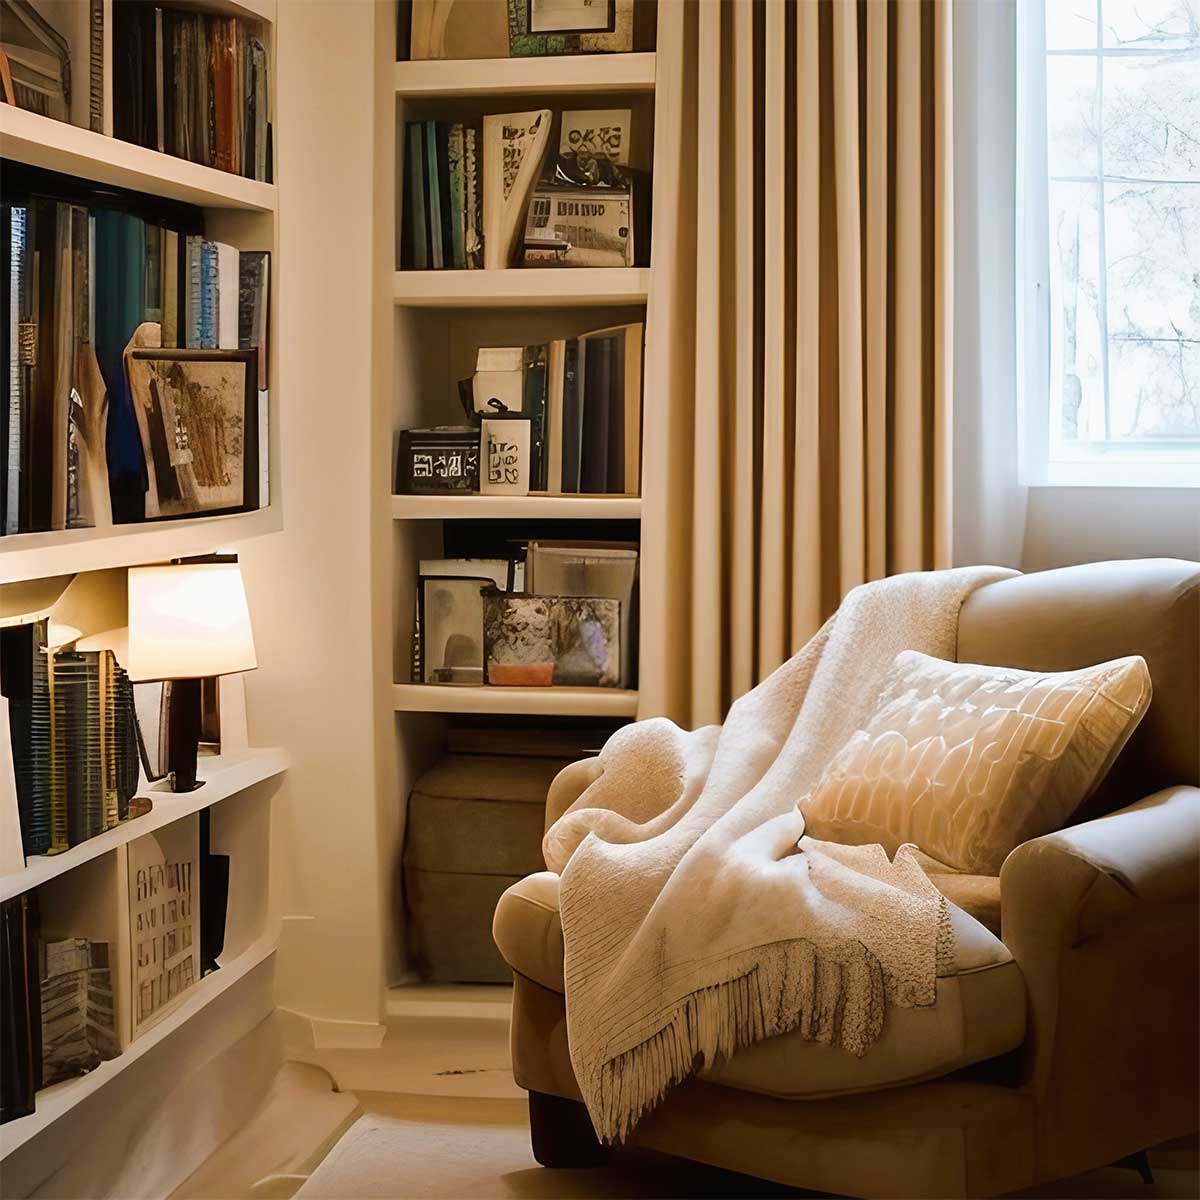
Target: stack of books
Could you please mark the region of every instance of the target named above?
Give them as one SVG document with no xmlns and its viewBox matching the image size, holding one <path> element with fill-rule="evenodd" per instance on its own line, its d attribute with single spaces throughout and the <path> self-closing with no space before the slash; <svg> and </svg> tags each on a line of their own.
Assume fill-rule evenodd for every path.
<svg viewBox="0 0 1200 1200">
<path fill-rule="evenodd" d="M 548 346 L 544 453 L 540 461 L 540 480 L 536 489 L 551 494 L 640 494 L 640 474 L 643 326 L 640 322 L 592 332 L 575 338 L 552 341 Z M 535 468 L 539 462 L 535 451 Z"/>
<path fill-rule="evenodd" d="M 483 267 L 483 141 L 482 126 L 428 121 L 406 124 L 405 185 L 401 239 L 401 266 L 413 269 L 479 269 Z"/>
<path fill-rule="evenodd" d="M 258 350 L 258 391 L 266 390 L 269 254 L 249 252 L 203 238 L 201 214 L 180 213 L 180 228 L 132 213 L 34 194 L 0 208 L 0 278 L 6 318 L 0 325 L 8 366 L 4 400 L 0 405 L 0 535 L 98 526 L 144 517 L 143 440 L 130 402 L 124 355 L 138 330 L 144 345 L 196 350 Z"/>
<path fill-rule="evenodd" d="M 255 25 L 235 17 L 165 8 L 135 0 L 113 0 L 113 132 L 117 138 L 251 179 L 268 182 L 272 179 L 268 57 Z"/>
</svg>

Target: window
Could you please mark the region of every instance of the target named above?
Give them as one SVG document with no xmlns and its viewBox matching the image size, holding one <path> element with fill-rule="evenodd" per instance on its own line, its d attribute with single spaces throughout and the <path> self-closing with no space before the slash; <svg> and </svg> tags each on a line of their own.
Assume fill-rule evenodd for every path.
<svg viewBox="0 0 1200 1200">
<path fill-rule="evenodd" d="M 1030 484 L 1154 484 L 1200 486 L 1200 0 L 1023 0 L 1018 5 L 1018 378 L 1022 386 L 1022 476 Z"/>
</svg>

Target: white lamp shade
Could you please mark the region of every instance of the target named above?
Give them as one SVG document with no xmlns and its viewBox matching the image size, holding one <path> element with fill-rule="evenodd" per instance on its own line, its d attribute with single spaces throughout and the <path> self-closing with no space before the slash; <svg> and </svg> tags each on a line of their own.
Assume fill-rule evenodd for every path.
<svg viewBox="0 0 1200 1200">
<path fill-rule="evenodd" d="M 126 666 L 132 681 L 173 680 L 230 674 L 255 669 L 257 664 L 245 592 L 239 567 L 232 563 L 197 563 L 193 564 L 131 568 L 128 573 L 129 662 Z"/>
</svg>

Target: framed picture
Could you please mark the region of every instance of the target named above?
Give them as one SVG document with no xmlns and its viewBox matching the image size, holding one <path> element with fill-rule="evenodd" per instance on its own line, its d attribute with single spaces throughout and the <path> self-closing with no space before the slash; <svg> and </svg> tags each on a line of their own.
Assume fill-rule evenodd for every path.
<svg viewBox="0 0 1200 1200">
<path fill-rule="evenodd" d="M 403 430 L 400 435 L 397 453 L 395 487 L 397 494 L 453 494 L 479 492 L 480 431 L 476 426 Z"/>
<path fill-rule="evenodd" d="M 145 514 L 148 519 L 167 519 L 255 510 L 259 504 L 259 477 L 257 351 L 137 348 L 127 351 L 125 365 L 143 444 L 149 478 Z"/>
<path fill-rule="evenodd" d="M 527 0 L 527 26 L 524 32 L 531 34 L 593 33 L 612 32 L 615 28 L 615 0 Z"/>
<path fill-rule="evenodd" d="M 478 686 L 484 682 L 483 637 L 483 591 L 496 586 L 493 578 L 457 576 L 419 577 L 419 609 L 421 681 L 425 683 Z"/>
<path fill-rule="evenodd" d="M 483 595 L 487 681 L 491 684 L 521 686 L 618 686 L 620 677 L 620 602 L 612 598 L 529 595 L 508 596 L 493 590 Z"/>
</svg>

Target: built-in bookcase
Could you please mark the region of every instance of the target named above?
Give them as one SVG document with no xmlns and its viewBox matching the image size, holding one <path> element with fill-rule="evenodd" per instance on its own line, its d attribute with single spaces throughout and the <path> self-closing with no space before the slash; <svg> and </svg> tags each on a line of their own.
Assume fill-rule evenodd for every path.
<svg viewBox="0 0 1200 1200">
<path fill-rule="evenodd" d="M 39 1091 L 34 1114 L 0 1125 L 0 1157 L 6 1179 L 38 1178 L 39 1153 L 48 1162 L 47 1141 L 30 1142 L 57 1124 L 67 1146 L 72 1144 L 67 1117 L 95 1123 L 96 1106 L 80 1107 L 119 1079 L 129 1087 L 128 1071 L 148 1055 L 195 1054 L 197 1044 L 211 1057 L 221 1040 L 201 1018 L 218 1007 L 231 1039 L 268 1013 L 279 920 L 270 891 L 271 813 L 288 757 L 284 750 L 246 746 L 245 709 L 234 705 L 223 717 L 224 753 L 199 760 L 203 788 L 178 796 L 161 782 L 140 788 L 154 808 L 58 855 L 22 858 L 20 844 L 8 844 L 13 822 L 6 821 L 0 865 L 0 899 L 37 892 L 43 930 L 55 936 L 89 937 L 109 943 L 120 1029 L 127 1029 L 131 1001 L 128 867 L 133 840 L 208 814 L 212 851 L 230 857 L 230 880 L 221 968 L 202 978 L 135 1036 L 122 1035 L 123 1052 L 90 1073 Z M 111 3 L 105 0 L 105 125 L 102 133 L 0 104 L 0 157 L 109 186 L 185 202 L 204 209 L 206 236 L 245 250 L 271 251 L 269 502 L 256 511 L 216 517 L 0 537 L 0 621 L 50 606 L 74 586 L 78 598 L 68 621 L 87 635 L 105 633 L 125 623 L 124 567 L 232 548 L 283 526 L 280 420 L 284 420 L 279 381 L 277 188 L 114 139 L 112 130 Z M 256 19 L 270 58 L 272 92 L 275 87 L 274 0 L 170 0 L 169 5 Z M 47 0 L 44 8 L 83 16 L 80 29 L 63 25 L 75 55 L 89 6 L 81 0 Z M 15 810 L 15 787 L 7 764 L 0 764 L 0 804 Z M 271 115 L 278 147 L 280 122 L 272 94 Z"/>
<path fill-rule="evenodd" d="M 393 468 L 399 431 L 424 425 L 462 423 L 455 384 L 473 372 L 477 346 L 538 343 L 645 318 L 654 267 L 606 269 L 398 270 L 406 121 L 478 121 L 482 115 L 548 107 L 556 116 L 551 148 L 557 147 L 557 118 L 566 109 L 629 108 L 633 118 L 631 165 L 650 171 L 654 162 L 656 60 L 654 52 L 563 57 L 397 62 L 394 69 L 394 128 L 389 131 L 395 191 L 389 211 L 380 222 L 377 251 L 390 270 L 390 315 L 380 322 L 389 395 L 377 427 L 388 440 Z M 640 540 L 641 496 L 396 496 L 390 471 L 381 511 L 391 530 L 376 543 L 384 557 L 378 572 L 381 606 L 387 614 L 391 687 L 377 693 L 394 709 L 395 770 L 384 774 L 389 806 L 401 806 L 417 775 L 442 752 L 447 722 L 465 717 L 526 718 L 550 722 L 582 719 L 609 727 L 637 716 L 638 691 L 606 688 L 529 688 L 433 686 L 412 681 L 411 666 L 418 560 L 442 555 L 453 522 L 494 520 L 519 530 L 525 522 L 554 521 L 552 537 L 586 540 Z M 402 975 L 403 958 L 392 957 L 390 975 Z M 646 353 L 651 354 L 656 331 L 646 326 Z M 644 394 L 643 411 L 655 400 Z M 642 459 L 642 478 L 652 467 Z"/>
</svg>

